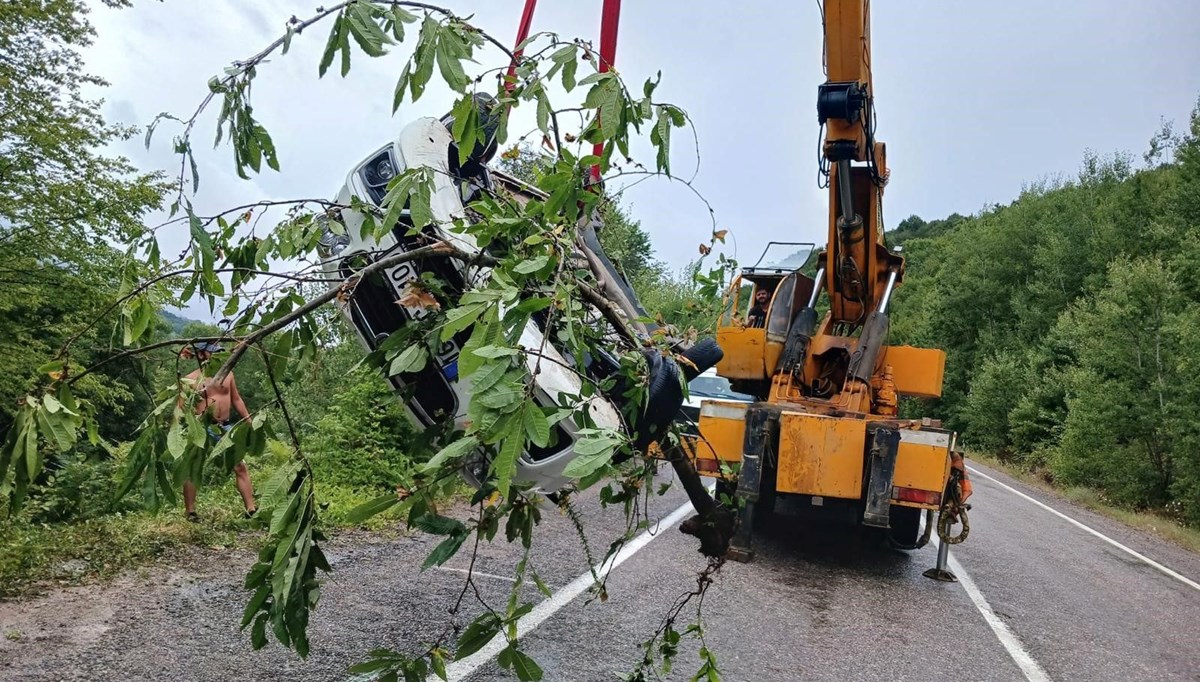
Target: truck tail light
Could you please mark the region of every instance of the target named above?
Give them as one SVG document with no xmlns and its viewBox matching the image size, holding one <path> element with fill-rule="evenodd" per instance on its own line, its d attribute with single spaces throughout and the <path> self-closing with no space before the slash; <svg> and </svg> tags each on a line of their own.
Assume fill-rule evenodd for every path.
<svg viewBox="0 0 1200 682">
<path fill-rule="evenodd" d="M 917 503 L 931 505 L 940 505 L 941 493 L 934 491 L 929 491 L 906 487 L 894 486 L 892 492 L 892 499 L 898 501 Z"/>
</svg>

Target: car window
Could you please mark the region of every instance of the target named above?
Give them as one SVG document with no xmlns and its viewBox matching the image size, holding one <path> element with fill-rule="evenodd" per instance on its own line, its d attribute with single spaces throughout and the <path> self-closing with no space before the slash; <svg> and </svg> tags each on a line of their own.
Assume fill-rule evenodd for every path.
<svg viewBox="0 0 1200 682">
<path fill-rule="evenodd" d="M 689 383 L 689 395 L 744 400 L 753 400 L 752 396 L 733 391 L 728 380 L 724 378 L 715 376 L 698 376 Z"/>
</svg>

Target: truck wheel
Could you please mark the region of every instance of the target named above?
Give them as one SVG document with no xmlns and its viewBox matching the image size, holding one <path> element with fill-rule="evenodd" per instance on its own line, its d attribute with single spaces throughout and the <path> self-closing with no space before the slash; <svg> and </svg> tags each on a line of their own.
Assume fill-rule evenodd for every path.
<svg viewBox="0 0 1200 682">
<path fill-rule="evenodd" d="M 920 521 L 923 510 L 916 508 L 892 505 L 889 514 L 889 539 L 892 545 L 898 548 L 908 550 L 914 549 L 920 536 Z"/>
</svg>

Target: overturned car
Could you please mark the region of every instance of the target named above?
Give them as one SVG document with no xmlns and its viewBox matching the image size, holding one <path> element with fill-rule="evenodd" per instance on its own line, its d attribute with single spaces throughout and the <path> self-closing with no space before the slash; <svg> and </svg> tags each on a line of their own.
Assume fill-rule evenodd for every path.
<svg viewBox="0 0 1200 682">
<path fill-rule="evenodd" d="M 327 227 L 321 238 L 321 253 L 329 279 L 347 280 L 371 262 L 441 240 L 469 254 L 481 251 L 470 235 L 447 229 L 454 219 L 470 219 L 466 206 L 482 193 L 502 191 L 523 199 L 544 198 L 537 189 L 488 165 L 497 148 L 493 135 L 476 147 L 463 164 L 450 131 L 453 121 L 449 116 L 440 119 L 422 118 L 405 125 L 397 138 L 377 150 L 349 173 L 337 197 L 338 204 L 351 205 L 353 198 L 381 210 L 391 180 L 406 169 L 422 167 L 433 169 L 432 222 L 416 235 L 407 208 L 383 237 L 362 236 L 365 213 L 344 207 L 338 217 L 341 229 Z M 368 351 L 379 351 L 393 335 L 435 313 L 428 307 L 402 304 L 405 291 L 425 273 L 433 274 L 453 299 L 487 275 L 486 268 L 450 258 L 433 256 L 400 263 L 357 281 L 341 310 Z M 410 421 L 420 429 L 466 428 L 471 391 L 470 379 L 459 376 L 458 360 L 470 331 L 469 327 L 444 342 L 433 359 L 418 370 L 387 377 L 405 405 Z M 585 376 L 598 381 L 613 375 L 619 365 L 616 356 L 601 349 L 585 358 L 582 367 L 556 344 L 543 319 L 534 316 L 521 332 L 520 343 L 524 348 L 541 348 L 542 364 L 530 354 L 525 360 L 535 383 L 534 398 L 541 407 L 560 407 L 567 397 L 581 395 Z M 648 399 L 634 428 L 634 445 L 645 449 L 676 415 L 683 400 L 681 375 L 686 382 L 721 359 L 719 347 L 710 339 L 678 349 L 690 361 L 682 366 L 657 351 L 645 351 L 651 377 Z M 579 427 L 572 418 L 557 422 L 546 447 L 531 446 L 519 456 L 514 480 L 545 493 L 557 492 L 571 482 L 563 471 L 572 460 Z M 576 244 L 578 261 L 590 269 L 599 291 L 634 325 L 646 330 L 645 324 L 635 321 L 646 316 L 629 284 L 606 256 L 597 238 L 598 222 L 581 226 Z M 589 397 L 585 407 L 595 427 L 619 429 L 630 421 L 622 418 L 622 390 Z M 479 456 L 463 472 L 470 482 L 478 486 L 486 475 L 488 463 Z M 491 101 L 476 97 L 485 121 Z M 603 317 L 597 312 L 588 324 L 605 324 Z"/>
</svg>

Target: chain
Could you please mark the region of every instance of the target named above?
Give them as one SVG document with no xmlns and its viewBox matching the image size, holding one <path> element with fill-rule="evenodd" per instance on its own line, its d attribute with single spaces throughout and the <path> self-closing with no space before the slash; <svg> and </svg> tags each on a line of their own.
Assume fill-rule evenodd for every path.
<svg viewBox="0 0 1200 682">
<path fill-rule="evenodd" d="M 947 498 L 940 510 L 937 524 L 938 536 L 941 542 L 950 545 L 959 544 L 966 540 L 969 534 L 970 527 L 967 512 L 971 506 L 961 502 L 961 471 L 952 467 L 950 480 L 947 489 Z M 952 527 L 960 521 L 962 528 L 957 536 L 950 536 Z"/>
</svg>

